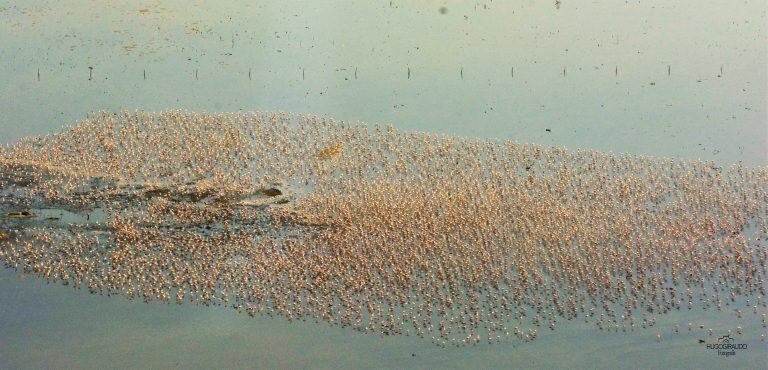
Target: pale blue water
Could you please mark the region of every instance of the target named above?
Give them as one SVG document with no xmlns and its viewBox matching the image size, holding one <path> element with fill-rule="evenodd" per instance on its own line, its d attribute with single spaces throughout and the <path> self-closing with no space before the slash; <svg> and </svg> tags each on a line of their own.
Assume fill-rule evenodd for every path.
<svg viewBox="0 0 768 370">
<path fill-rule="evenodd" d="M 739 162 L 752 166 L 768 164 L 766 5 L 764 1 L 653 1 L 612 3 L 564 1 L 558 10 L 553 2 L 365 1 L 168 2 L 75 1 L 0 1 L 0 142 L 53 132 L 95 110 L 184 108 L 197 111 L 273 110 L 328 115 L 344 120 L 391 123 L 400 128 L 471 136 L 509 138 L 525 142 L 671 157 L 712 160 L 723 165 Z M 657 327 L 628 334 L 602 332 L 581 322 L 560 325 L 554 333 L 541 329 L 539 339 L 529 344 L 511 340 L 500 344 L 441 349 L 417 337 L 382 338 L 320 324 L 243 316 L 230 309 L 138 303 L 119 297 L 102 297 L 45 282 L 4 269 L 0 271 L 0 367 L 200 367 L 317 368 L 382 367 L 402 368 L 600 367 L 766 368 L 768 347 L 757 338 L 766 330 L 750 309 L 740 320 L 731 314 L 685 311 L 660 318 Z M 702 329 L 689 333 L 684 328 L 687 322 L 715 327 L 715 338 L 740 325 L 746 330 L 738 339 L 750 347 L 729 358 L 715 355 L 696 340 L 711 339 Z M 683 329 L 676 336 L 671 329 L 676 321 Z M 662 332 L 663 341 L 656 343 L 655 333 Z"/>
<path fill-rule="evenodd" d="M 13 368 L 44 367 L 80 367 L 99 368 L 122 367 L 171 367 L 322 368 L 506 368 L 510 367 L 645 368 L 764 368 L 767 345 L 758 339 L 761 328 L 759 315 L 746 314 L 738 321 L 735 316 L 694 311 L 675 312 L 659 320 L 658 328 L 639 329 L 634 333 L 605 333 L 582 321 L 561 325 L 554 333 L 542 328 L 539 339 L 527 343 L 511 340 L 498 344 L 443 349 L 416 337 L 380 337 L 315 323 L 289 322 L 280 319 L 252 318 L 228 308 L 132 302 L 122 297 L 102 297 L 29 278 L 23 280 L 7 270 L 0 274 L 0 286 L 4 299 L 0 320 L 2 367 Z M 698 339 L 713 340 L 737 325 L 744 327 L 744 334 L 737 338 L 749 347 L 730 358 L 719 356 L 698 343 Z M 698 327 L 699 322 L 716 328 L 712 337 Z M 681 334 L 673 333 L 673 322 L 680 322 Z M 695 325 L 691 334 L 685 330 L 687 321 Z M 662 342 L 655 342 L 656 332 L 662 332 Z"/>
</svg>

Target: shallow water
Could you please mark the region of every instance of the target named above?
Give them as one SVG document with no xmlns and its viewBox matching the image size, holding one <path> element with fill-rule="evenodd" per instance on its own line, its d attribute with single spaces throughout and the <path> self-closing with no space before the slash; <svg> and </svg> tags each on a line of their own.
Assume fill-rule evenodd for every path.
<svg viewBox="0 0 768 370">
<path fill-rule="evenodd" d="M 0 330 L 3 334 L 0 349 L 4 367 L 77 367 L 100 368 L 117 366 L 138 368 L 163 367 L 356 368 L 360 367 L 429 368 L 580 367 L 614 368 L 628 366 L 639 368 L 681 367 L 690 368 L 759 368 L 764 366 L 768 344 L 759 340 L 760 315 L 745 311 L 743 318 L 697 310 L 676 312 L 661 317 L 654 328 L 638 328 L 635 333 L 605 333 L 582 321 L 562 324 L 554 333 L 542 328 L 540 337 L 536 341 L 523 343 L 515 339 L 497 344 L 441 349 L 426 340 L 413 337 L 379 337 L 312 322 L 288 322 L 282 319 L 252 318 L 228 308 L 133 302 L 121 297 L 103 297 L 32 279 L 20 279 L 13 271 L 3 270 L 0 274 L 0 289 L 8 302 L 1 307 Z M 738 342 L 749 346 L 730 358 L 719 356 L 697 340 L 702 339 L 710 342 L 737 325 L 745 327 L 743 335 L 734 335 Z M 698 323 L 706 323 L 714 328 L 712 337 L 698 327 Z M 680 323 L 680 334 L 673 334 L 673 324 Z M 690 333 L 685 327 L 688 321 L 695 325 Z M 662 333 L 662 342 L 656 342 L 655 333 Z"/>
<path fill-rule="evenodd" d="M 722 165 L 740 162 L 752 166 L 768 164 L 766 121 L 766 11 L 764 2 L 692 1 L 629 4 L 575 3 L 564 1 L 559 10 L 550 2 L 344 2 L 271 1 L 256 3 L 229 2 L 146 2 L 140 6 L 118 1 L 76 1 L 61 3 L 49 1 L 0 3 L 0 142 L 10 142 L 22 136 L 51 133 L 95 110 L 184 108 L 197 111 L 279 110 L 327 115 L 351 121 L 390 122 L 399 128 L 471 136 L 506 138 L 541 144 L 714 161 Z M 440 349 L 427 340 L 412 337 L 382 338 L 321 324 L 292 322 L 264 317 L 251 319 L 230 309 L 131 302 L 122 297 L 102 297 L 41 281 L 0 269 L 0 368 L 44 367 L 344 367 L 647 367 L 764 368 L 768 347 L 757 338 L 763 329 L 758 316 L 746 310 L 743 318 L 687 310 L 661 317 L 656 327 L 630 334 L 601 332 L 580 322 L 561 326 L 531 343 L 509 340 L 500 344 Z M 749 347 L 730 358 L 718 356 L 697 339 L 713 340 L 701 330 L 685 331 L 686 322 L 703 322 L 714 329 L 714 339 L 740 324 L 746 331 L 736 339 Z M 674 322 L 680 323 L 681 334 L 673 334 Z M 655 333 L 662 332 L 662 342 L 655 342 Z"/>
<path fill-rule="evenodd" d="M 447 2 L 353 1 L 270 1 L 253 4 L 222 0 L 211 6 L 204 2 L 148 2 L 141 6 L 115 1 L 72 1 L 65 6 L 49 1 L 3 3 L 1 12 L 0 86 L 0 138 L 9 141 L 24 135 L 47 133 L 94 110 L 186 108 L 195 111 L 280 110 L 333 116 L 344 120 L 391 123 L 403 128 L 477 136 L 512 138 L 520 141 L 663 156 L 710 159 L 726 164 L 742 161 L 753 166 L 768 162 L 766 147 L 766 11 L 764 1 L 667 2 L 562 4 L 559 10 L 550 2 Z"/>
</svg>

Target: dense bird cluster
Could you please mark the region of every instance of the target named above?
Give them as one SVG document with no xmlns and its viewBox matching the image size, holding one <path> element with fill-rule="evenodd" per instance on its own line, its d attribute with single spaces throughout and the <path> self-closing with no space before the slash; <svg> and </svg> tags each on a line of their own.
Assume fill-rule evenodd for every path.
<svg viewBox="0 0 768 370">
<path fill-rule="evenodd" d="M 227 305 L 251 315 L 278 315 L 291 320 L 315 320 L 385 335 L 416 335 L 430 338 L 439 346 L 501 341 L 509 335 L 532 341 L 542 327 L 555 330 L 558 320 L 584 319 L 607 331 L 634 331 L 637 326 L 653 326 L 659 314 L 696 307 L 730 311 L 746 298 L 746 311 L 764 312 L 768 226 L 768 168 L 719 167 L 711 163 L 544 147 L 507 141 L 473 139 L 397 131 L 391 126 L 353 124 L 312 116 L 259 113 L 203 115 L 181 110 L 157 113 L 98 113 L 59 134 L 28 138 L 5 148 L 0 159 L 0 204 L 10 212 L 41 203 L 85 212 L 98 208 L 108 216 L 102 221 L 63 227 L 6 223 L 0 239 L 0 259 L 5 265 L 41 276 L 49 281 L 86 287 L 93 293 L 126 296 L 151 301 Z"/>
</svg>

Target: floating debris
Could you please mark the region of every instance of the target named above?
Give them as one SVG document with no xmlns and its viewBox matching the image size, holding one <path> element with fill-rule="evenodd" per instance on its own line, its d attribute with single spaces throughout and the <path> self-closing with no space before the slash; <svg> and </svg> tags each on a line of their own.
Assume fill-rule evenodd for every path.
<svg viewBox="0 0 768 370">
<path fill-rule="evenodd" d="M 35 215 L 28 211 L 11 211 L 13 212 L 8 212 L 4 215 L 8 218 L 28 218 L 35 217 L 33 216 Z"/>
<path fill-rule="evenodd" d="M 159 189 L 154 189 L 146 191 L 144 195 L 148 198 L 159 197 L 157 196 L 163 197 L 170 196 L 172 190 L 168 189 L 161 188 Z"/>
<path fill-rule="evenodd" d="M 267 196 L 272 197 L 278 196 L 284 194 L 279 189 L 275 188 L 267 188 L 269 189 L 265 189 L 261 190 L 261 193 Z"/>
<path fill-rule="evenodd" d="M 344 149 L 344 144 L 341 142 L 336 142 L 323 149 L 315 155 L 322 159 L 329 159 L 337 156 L 343 153 Z"/>
<path fill-rule="evenodd" d="M 134 43 L 131 44 L 122 46 L 124 47 L 122 48 L 128 53 L 130 53 L 137 49 L 139 46 L 138 44 Z"/>
</svg>

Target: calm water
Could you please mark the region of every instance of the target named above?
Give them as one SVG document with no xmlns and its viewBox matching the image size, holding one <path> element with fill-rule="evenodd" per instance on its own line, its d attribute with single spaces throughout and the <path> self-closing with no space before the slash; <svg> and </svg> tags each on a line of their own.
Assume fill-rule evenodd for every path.
<svg viewBox="0 0 768 370">
<path fill-rule="evenodd" d="M 739 162 L 752 166 L 768 164 L 766 8 L 765 1 L 651 1 L 616 3 L 563 1 L 558 10 L 553 2 L 365 1 L 319 1 L 205 2 L 149 1 L 134 5 L 128 2 L 72 0 L 65 5 L 51 1 L 0 1 L 0 142 L 56 131 L 96 110 L 184 108 L 197 111 L 275 110 L 327 115 L 346 120 L 391 123 L 400 128 L 470 136 L 508 138 L 526 142 L 671 157 L 712 160 L 722 165 Z M 768 360 L 766 342 L 759 342 L 760 318 L 749 311 L 743 318 L 703 311 L 686 311 L 662 317 L 657 328 L 607 334 L 581 322 L 566 324 L 530 343 L 510 342 L 457 349 L 439 349 L 427 340 L 372 336 L 325 325 L 241 316 L 232 309 L 136 303 L 120 297 L 101 297 L 0 269 L 0 368 L 34 367 L 420 367 L 650 367 L 761 368 Z M 715 355 L 697 340 L 710 338 L 703 330 L 685 331 L 685 323 L 707 323 L 718 337 L 739 324 L 746 329 L 739 339 L 750 347 L 730 359 Z M 683 329 L 676 336 L 671 329 L 677 321 Z M 659 330 L 664 340 L 654 341 Z"/>
</svg>

